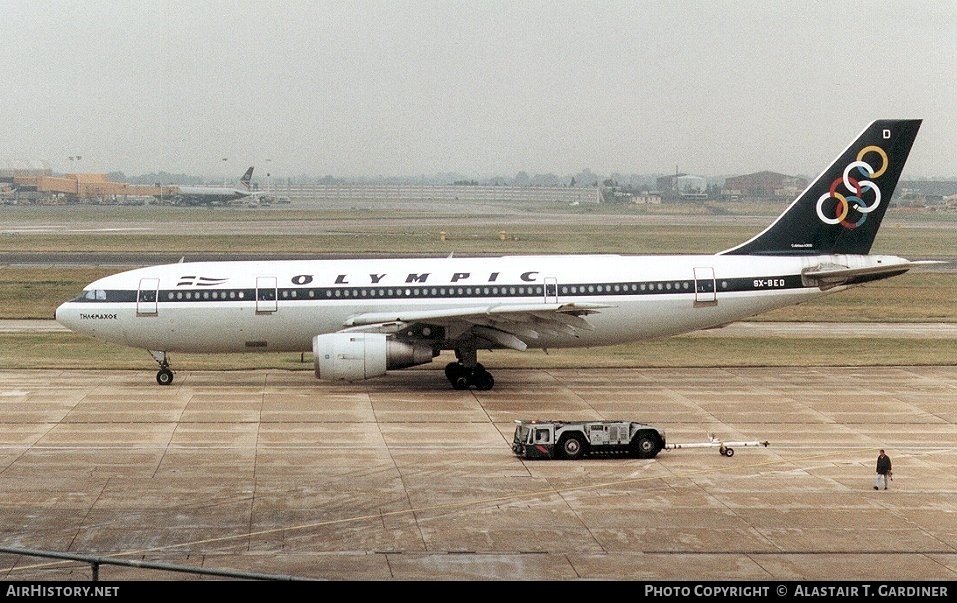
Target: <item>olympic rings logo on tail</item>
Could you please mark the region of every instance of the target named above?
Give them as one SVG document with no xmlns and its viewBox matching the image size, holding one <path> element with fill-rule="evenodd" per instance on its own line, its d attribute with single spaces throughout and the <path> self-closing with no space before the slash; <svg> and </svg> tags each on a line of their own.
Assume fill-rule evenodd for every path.
<svg viewBox="0 0 957 603">
<path fill-rule="evenodd" d="M 868 179 L 856 179 L 850 175 L 855 168 L 860 177 L 875 179 L 884 174 L 889 165 L 887 153 L 878 146 L 872 145 L 864 148 L 857 154 L 857 158 L 844 169 L 843 176 L 835 179 L 830 186 L 829 191 L 820 197 L 816 205 L 817 215 L 822 222 L 832 225 L 841 224 L 844 228 L 851 229 L 859 227 L 866 221 L 867 215 L 878 207 L 881 201 L 881 191 L 875 183 Z M 835 217 L 830 218 L 825 215 L 822 209 L 824 202 L 834 198 L 837 202 L 835 209 Z M 870 153 L 875 153 L 881 158 L 881 168 L 875 171 L 872 165 L 863 160 Z M 860 218 L 855 222 L 847 220 L 851 207 L 860 213 Z M 865 190 L 873 193 L 873 199 L 869 204 L 864 201 Z M 838 192 L 838 186 L 843 185 L 850 195 Z"/>
</svg>

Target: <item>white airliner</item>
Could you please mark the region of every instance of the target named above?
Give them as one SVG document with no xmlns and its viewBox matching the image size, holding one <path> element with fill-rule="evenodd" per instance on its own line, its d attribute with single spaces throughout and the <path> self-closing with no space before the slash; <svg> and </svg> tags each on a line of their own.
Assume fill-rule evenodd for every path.
<svg viewBox="0 0 957 603">
<path fill-rule="evenodd" d="M 240 179 L 242 188 L 237 188 L 206 186 L 173 185 L 169 188 L 174 189 L 172 200 L 181 205 L 221 205 L 253 195 L 253 191 L 251 187 L 251 180 L 254 167 L 250 166 Z"/>
<path fill-rule="evenodd" d="M 56 310 L 56 320 L 76 332 L 106 341 L 147 350 L 161 366 L 155 380 L 164 386 L 173 382 L 169 352 L 312 351 L 317 378 L 352 381 L 383 376 L 387 371 L 431 362 L 443 350 L 454 350 L 457 360 L 446 365 L 445 373 L 454 388 L 488 390 L 495 384 L 492 376 L 477 360 L 477 350 L 602 346 L 673 335 L 723 325 L 764 312 L 902 273 L 920 263 L 893 256 L 868 254 L 921 123 L 917 120 L 875 120 L 766 230 L 738 246 L 713 255 L 633 256 L 613 255 L 555 255 L 473 258 L 244 261 L 181 263 L 136 269 L 97 280 Z"/>
</svg>

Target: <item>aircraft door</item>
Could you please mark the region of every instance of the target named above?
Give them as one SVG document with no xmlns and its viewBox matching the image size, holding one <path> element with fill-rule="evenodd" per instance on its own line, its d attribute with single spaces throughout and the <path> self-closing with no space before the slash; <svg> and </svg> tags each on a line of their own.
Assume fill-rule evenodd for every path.
<svg viewBox="0 0 957 603">
<path fill-rule="evenodd" d="M 256 314 L 276 312 L 278 308 L 277 303 L 277 278 L 272 276 L 256 277 Z"/>
<path fill-rule="evenodd" d="M 142 278 L 139 282 L 139 286 L 137 294 L 137 301 L 136 312 L 137 316 L 156 316 L 158 313 L 158 300 L 159 278 Z"/>
<path fill-rule="evenodd" d="M 716 292 L 716 287 L 713 267 L 694 267 L 695 287 L 695 296 L 694 307 L 717 305 Z"/>
<path fill-rule="evenodd" d="M 558 299 L 558 289 L 556 277 L 544 277 L 544 299 L 545 303 L 557 303 Z"/>
</svg>

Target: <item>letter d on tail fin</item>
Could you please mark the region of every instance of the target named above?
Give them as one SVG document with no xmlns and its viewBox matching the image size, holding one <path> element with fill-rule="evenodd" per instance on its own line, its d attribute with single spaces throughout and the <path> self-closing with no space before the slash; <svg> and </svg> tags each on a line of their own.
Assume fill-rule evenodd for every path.
<svg viewBox="0 0 957 603">
<path fill-rule="evenodd" d="M 720 254 L 739 255 L 785 255 L 868 254 L 920 126 L 922 120 L 879 120 L 870 124 L 854 142 L 805 190 L 771 226 L 750 240 Z"/>
</svg>

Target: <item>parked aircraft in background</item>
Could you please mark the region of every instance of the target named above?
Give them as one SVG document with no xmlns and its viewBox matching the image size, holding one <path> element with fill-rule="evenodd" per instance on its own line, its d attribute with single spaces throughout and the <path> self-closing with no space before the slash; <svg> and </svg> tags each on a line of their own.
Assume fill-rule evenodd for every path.
<svg viewBox="0 0 957 603">
<path fill-rule="evenodd" d="M 224 205 L 251 196 L 254 192 L 251 187 L 251 180 L 254 167 L 250 166 L 240 179 L 241 188 L 202 186 L 173 185 L 167 188 L 172 189 L 172 196 L 168 197 L 171 202 L 178 205 Z"/>
<path fill-rule="evenodd" d="M 770 226 L 750 240 L 714 255 L 549 255 L 488 258 L 376 259 L 201 262 L 145 267 L 98 279 L 57 309 L 55 319 L 72 330 L 105 341 L 148 350 L 160 366 L 156 381 L 167 386 L 173 381 L 169 352 L 312 351 L 316 377 L 352 381 L 382 376 L 389 370 L 429 363 L 444 350 L 453 350 L 457 359 L 444 368 L 453 388 L 492 389 L 495 379 L 478 361 L 478 350 L 602 346 L 663 337 L 724 325 L 765 312 L 903 273 L 920 263 L 890 255 L 868 255 L 920 125 L 921 120 L 884 120 L 872 122 Z"/>
</svg>

